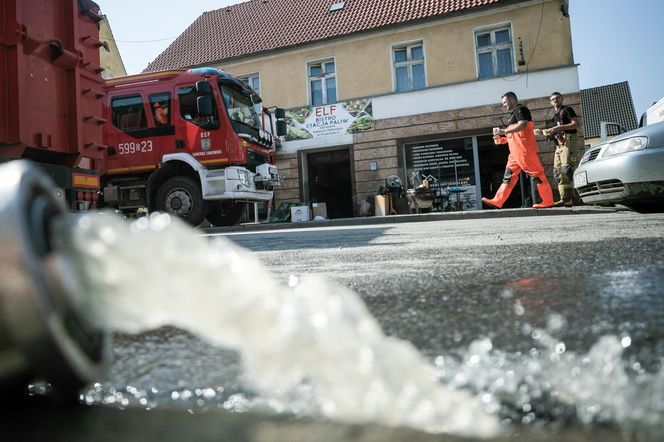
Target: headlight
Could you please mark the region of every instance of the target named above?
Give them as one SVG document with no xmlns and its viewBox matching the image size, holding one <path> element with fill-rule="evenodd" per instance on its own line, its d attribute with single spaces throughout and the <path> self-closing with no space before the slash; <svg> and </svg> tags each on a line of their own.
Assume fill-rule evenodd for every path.
<svg viewBox="0 0 664 442">
<path fill-rule="evenodd" d="M 245 170 L 239 170 L 238 172 L 240 183 L 246 187 L 249 187 L 249 172 Z"/>
<path fill-rule="evenodd" d="M 610 143 L 607 147 L 602 155 L 603 158 L 638 150 L 645 148 L 647 145 L 648 140 L 647 137 L 634 137 Z"/>
<path fill-rule="evenodd" d="M 591 151 L 589 148 L 583 155 L 580 161 L 580 163 L 583 163 L 587 161 L 590 156 Z"/>
</svg>

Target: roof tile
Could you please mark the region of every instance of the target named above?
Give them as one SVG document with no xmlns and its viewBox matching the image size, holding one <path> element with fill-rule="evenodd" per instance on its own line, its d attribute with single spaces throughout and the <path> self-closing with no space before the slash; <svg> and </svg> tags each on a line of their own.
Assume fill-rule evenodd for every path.
<svg viewBox="0 0 664 442">
<path fill-rule="evenodd" d="M 637 125 L 637 119 L 629 85 L 627 81 L 618 83 L 585 89 L 580 91 L 583 114 L 583 122 L 584 136 L 587 138 L 595 138 L 600 136 L 600 122 L 603 121 L 618 123 L 628 130 L 636 129 Z"/>
<path fill-rule="evenodd" d="M 374 30 L 384 27 L 434 18 L 507 2 L 509 0 L 345 0 L 344 8 L 334 12 L 329 11 L 330 6 L 339 0 L 250 0 L 239 4 L 204 13 L 195 21 L 163 52 L 147 67 L 145 72 L 199 65 L 333 38 L 355 33 Z"/>
</svg>

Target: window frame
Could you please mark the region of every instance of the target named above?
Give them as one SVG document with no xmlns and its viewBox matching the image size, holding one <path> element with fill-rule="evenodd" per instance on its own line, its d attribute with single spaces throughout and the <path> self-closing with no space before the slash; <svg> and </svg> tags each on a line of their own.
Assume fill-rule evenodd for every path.
<svg viewBox="0 0 664 442">
<path fill-rule="evenodd" d="M 255 91 L 257 95 L 261 96 L 260 90 L 261 88 L 261 79 L 260 72 L 253 72 L 251 73 L 242 75 L 238 75 L 237 78 L 242 81 L 248 85 Z M 256 79 L 256 80 L 258 84 L 258 88 L 255 88 L 251 81 L 252 79 Z"/>
<path fill-rule="evenodd" d="M 111 109 L 111 120 L 113 127 L 125 133 L 132 133 L 144 130 L 148 128 L 147 114 L 145 108 L 145 99 L 139 92 L 132 92 L 125 94 L 111 97 L 110 107 Z M 134 115 L 130 119 L 138 125 L 125 126 L 122 121 L 124 117 Z M 128 103 L 118 104 L 123 101 Z"/>
<path fill-rule="evenodd" d="M 220 128 L 220 121 L 218 111 L 218 100 L 213 90 L 209 95 L 213 101 L 212 111 L 213 109 L 213 115 L 208 117 L 198 116 L 196 108 L 196 99 L 204 94 L 197 93 L 195 84 L 184 83 L 175 85 L 175 94 L 177 97 L 177 111 L 180 119 L 203 128 L 212 130 Z"/>
<path fill-rule="evenodd" d="M 478 80 L 497 78 L 517 74 L 515 39 L 512 22 L 506 22 L 498 23 L 473 29 L 472 34 L 476 66 L 476 76 Z M 497 54 L 498 50 L 507 48 L 510 50 L 510 54 L 511 62 L 510 66 L 511 72 L 507 74 L 498 74 L 498 63 Z M 491 53 L 492 61 L 492 75 L 488 76 L 480 76 L 480 54 Z M 509 33 L 510 40 L 506 43 L 496 43 L 495 33 L 506 29 Z M 477 40 L 480 35 L 490 33 L 490 42 L 488 46 L 480 48 Z"/>
<path fill-rule="evenodd" d="M 393 87 L 393 92 L 397 93 L 410 92 L 425 89 L 428 87 L 426 56 L 426 47 L 423 39 L 397 43 L 390 45 L 390 58 L 392 67 Z M 408 74 L 408 90 L 398 90 L 398 82 L 397 69 L 406 66 Z M 415 88 L 414 83 L 413 66 L 422 64 L 423 72 L 423 79 L 424 85 L 420 88 Z M 406 61 L 398 62 L 396 61 L 395 52 L 400 49 L 407 49 Z M 418 59 L 414 60 L 411 58 L 412 54 L 412 49 L 416 47 L 421 47 L 422 53 L 422 60 Z"/>
<path fill-rule="evenodd" d="M 337 78 L 337 65 L 335 57 L 329 57 L 310 61 L 307 61 L 305 66 L 307 82 L 308 98 L 309 105 L 313 107 L 319 106 L 323 106 L 337 103 L 339 99 L 338 83 Z M 322 103 L 318 104 L 314 104 L 312 82 L 321 80 L 322 99 Z M 327 96 L 327 91 L 328 89 L 327 84 L 328 78 L 332 78 L 334 81 L 335 96 L 333 101 L 329 100 Z M 319 64 L 324 75 L 316 77 L 310 76 L 310 68 Z M 329 63 L 334 63 L 334 72 L 328 73 L 323 71 L 323 66 Z"/>
</svg>

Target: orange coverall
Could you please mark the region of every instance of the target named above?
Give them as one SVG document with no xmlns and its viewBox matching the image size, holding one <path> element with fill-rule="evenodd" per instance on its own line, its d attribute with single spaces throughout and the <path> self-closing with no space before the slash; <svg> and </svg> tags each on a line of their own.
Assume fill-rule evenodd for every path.
<svg viewBox="0 0 664 442">
<path fill-rule="evenodd" d="M 552 207 L 554 203 L 552 191 L 538 156 L 538 148 L 534 133 L 534 121 L 528 121 L 527 127 L 523 130 L 500 137 L 501 144 L 507 143 L 509 147 L 509 153 L 503 182 L 492 199 L 482 198 L 482 202 L 500 209 L 509 197 L 512 190 L 518 181 L 520 172 L 522 171 L 534 178 L 542 202 L 532 207 L 539 208 Z M 514 126 L 510 125 L 508 129 Z"/>
</svg>

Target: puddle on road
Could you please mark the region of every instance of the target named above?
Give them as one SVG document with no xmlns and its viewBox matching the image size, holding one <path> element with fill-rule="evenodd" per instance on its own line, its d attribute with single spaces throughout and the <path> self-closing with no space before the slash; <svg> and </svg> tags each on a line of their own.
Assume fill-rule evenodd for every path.
<svg viewBox="0 0 664 442">
<path fill-rule="evenodd" d="M 291 277 L 285 287 L 250 254 L 222 237 L 211 242 L 164 214 L 140 219 L 130 224 L 112 215 L 81 216 L 76 227 L 60 234 L 73 268 L 84 269 L 77 273 L 87 296 L 76 303 L 105 328 L 130 334 L 159 329 L 133 337 L 122 334 L 118 360 L 109 380 L 92 386 L 81 394 L 84 402 L 150 408 L 179 405 L 193 411 L 220 408 L 238 412 L 254 409 L 356 422 L 374 422 L 395 426 L 406 426 L 428 431 L 490 437 L 509 430 L 507 424 L 560 426 L 574 420 L 587 425 L 608 424 L 643 435 L 661 434 L 664 417 L 664 374 L 661 368 L 650 372 L 622 354 L 631 346 L 630 336 L 604 336 L 587 353 L 575 354 L 554 336 L 565 326 L 565 318 L 552 316 L 546 329 L 525 326 L 523 331 L 537 343 L 528 353 L 503 353 L 488 339 L 475 340 L 465 351 L 439 355 L 430 365 L 410 343 L 385 336 L 360 299 L 347 289 L 320 280 Z M 176 330 L 158 328 L 168 324 L 189 331 L 211 345 Z M 516 300 L 515 309 L 526 308 Z"/>
</svg>

